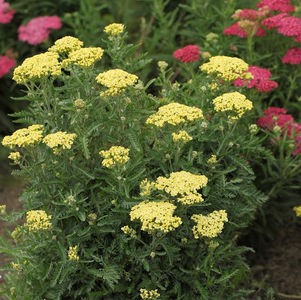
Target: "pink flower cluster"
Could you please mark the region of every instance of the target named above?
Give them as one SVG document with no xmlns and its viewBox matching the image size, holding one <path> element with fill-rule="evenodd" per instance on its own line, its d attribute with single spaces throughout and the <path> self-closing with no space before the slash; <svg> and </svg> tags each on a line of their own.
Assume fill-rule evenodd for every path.
<svg viewBox="0 0 301 300">
<path fill-rule="evenodd" d="M 14 69 L 16 62 L 15 64 L 15 60 L 7 56 L 3 55 L 4 56 L 0 56 L 0 78 L 4 76 L 6 74 L 10 72 L 13 67 Z"/>
<path fill-rule="evenodd" d="M 301 48 L 290 48 L 282 58 L 282 63 L 291 64 L 295 65 L 296 64 L 300 64 L 301 62 Z"/>
<path fill-rule="evenodd" d="M 234 85 L 240 87 L 245 86 L 248 88 L 254 88 L 258 90 L 260 92 L 268 92 L 278 87 L 278 83 L 274 81 L 270 80 L 271 76 L 272 76 L 271 72 L 267 69 L 258 67 L 259 66 L 249 66 L 248 71 L 249 72 L 253 75 L 253 79 L 249 80 L 244 80 L 240 78 L 239 78 L 234 81 Z"/>
<path fill-rule="evenodd" d="M 4 1 L 5 0 L 0 0 L 0 22 L 1 24 L 5 24 L 10 23 L 13 18 L 15 12 L 14 10 L 10 8 L 10 4 Z"/>
<path fill-rule="evenodd" d="M 173 57 L 178 60 L 182 62 L 187 63 L 194 62 L 200 59 L 200 47 L 196 45 L 188 45 L 184 47 L 176 50 L 176 51 L 173 52 Z"/>
<path fill-rule="evenodd" d="M 295 11 L 295 9 L 290 0 L 261 0 L 257 5 L 257 7 L 261 8 L 266 7 L 270 10 L 284 12 L 291 12 Z"/>
<path fill-rule="evenodd" d="M 60 29 L 62 25 L 62 23 L 59 17 L 55 16 L 42 16 L 40 17 L 34 18 L 30 20 L 27 24 L 19 27 L 18 32 L 18 37 L 20 41 L 23 41 L 28 43 L 31 45 L 37 45 L 43 42 L 49 38 L 49 35 L 52 29 Z"/>
<path fill-rule="evenodd" d="M 264 116 L 258 119 L 257 124 L 264 129 L 268 131 L 273 131 L 277 125 L 280 130 L 282 137 L 286 137 L 293 140 L 295 149 L 294 147 L 293 155 L 301 154 L 301 125 L 296 123 L 295 122 L 293 116 L 287 113 L 287 112 L 284 108 L 274 107 L 270 107 L 264 111 Z"/>
<path fill-rule="evenodd" d="M 239 22 L 235 22 L 235 23 L 228 27 L 224 29 L 223 33 L 226 35 L 237 36 L 243 38 L 247 38 L 249 35 L 249 33 L 243 28 L 239 25 Z M 259 27 L 256 28 L 255 36 L 264 36 L 265 34 L 265 32 L 263 28 Z"/>
</svg>

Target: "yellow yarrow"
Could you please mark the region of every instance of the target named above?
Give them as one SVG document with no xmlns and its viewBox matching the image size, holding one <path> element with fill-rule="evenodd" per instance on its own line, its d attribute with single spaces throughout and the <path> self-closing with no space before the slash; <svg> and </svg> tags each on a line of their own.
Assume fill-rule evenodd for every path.
<svg viewBox="0 0 301 300">
<path fill-rule="evenodd" d="M 80 40 L 74 37 L 70 36 L 66 36 L 64 37 L 59 39 L 55 42 L 53 46 L 48 49 L 48 51 L 53 52 L 60 54 L 67 54 L 73 51 L 79 50 L 83 45 L 83 42 Z"/>
<path fill-rule="evenodd" d="M 108 88 L 109 89 L 105 91 L 103 95 L 114 95 L 118 94 L 123 91 L 126 87 L 132 86 L 138 81 L 138 77 L 136 75 L 132 74 L 129 73 L 120 69 L 114 69 L 101 73 L 96 77 L 96 81 L 101 84 Z"/>
<path fill-rule="evenodd" d="M 19 162 L 19 161 L 21 157 L 21 156 L 20 152 L 16 151 L 18 152 L 11 152 L 8 157 L 10 159 L 15 163 Z"/>
<path fill-rule="evenodd" d="M 112 168 L 126 164 L 130 158 L 129 155 L 129 149 L 121 146 L 113 146 L 109 149 L 100 151 L 99 154 L 104 158 L 102 162 L 102 165 L 107 168 Z"/>
<path fill-rule="evenodd" d="M 211 155 L 211 156 L 207 161 L 208 164 L 216 164 L 217 162 L 217 156 L 215 155 Z"/>
<path fill-rule="evenodd" d="M 15 147 L 26 147 L 31 146 L 38 143 L 42 140 L 43 129 L 43 125 L 39 125 L 35 124 L 37 125 L 32 125 L 27 128 L 23 128 L 16 131 L 11 135 L 9 136 L 4 137 L 2 141 L 2 145 L 11 148 L 11 149 Z M 17 156 L 17 153 L 12 156 Z"/>
<path fill-rule="evenodd" d="M 26 223 L 23 225 L 29 229 L 29 231 L 36 232 L 34 231 L 46 230 L 50 229 L 52 227 L 51 220 L 52 217 L 49 215 L 43 210 L 30 210 L 32 211 L 28 211 L 26 215 Z"/>
<path fill-rule="evenodd" d="M 224 223 L 228 221 L 227 214 L 225 210 L 220 210 L 218 211 L 214 211 L 206 216 L 204 215 L 198 215 L 196 214 L 192 215 L 191 219 L 197 223 L 192 229 L 195 238 L 197 239 L 203 237 L 207 237 L 212 238 L 216 237 L 219 233 L 221 233 L 224 227 Z"/>
<path fill-rule="evenodd" d="M 13 79 L 19 84 L 24 84 L 30 81 L 34 81 L 42 78 L 46 78 L 49 76 L 53 76 L 55 77 L 61 74 L 61 65 L 58 60 L 58 53 L 45 52 L 47 53 L 38 54 L 29 58 L 25 59 L 23 63 L 15 69 L 13 75 Z"/>
<path fill-rule="evenodd" d="M 62 65 L 62 67 L 68 67 L 68 66 L 73 64 L 82 67 L 89 67 L 93 65 L 95 63 L 102 58 L 104 50 L 102 48 L 98 47 L 91 47 L 87 48 L 81 48 L 77 50 L 73 51 L 69 54 L 67 59 L 63 60 Z"/>
<path fill-rule="evenodd" d="M 292 209 L 294 210 L 297 217 L 301 217 L 301 206 L 297 206 Z"/>
<path fill-rule="evenodd" d="M 44 137 L 43 142 L 44 143 L 49 147 L 53 149 L 54 154 L 58 154 L 62 151 L 60 150 L 71 149 L 73 142 L 77 135 L 72 133 L 68 133 L 60 131 L 58 132 L 49 134 Z"/>
<path fill-rule="evenodd" d="M 127 225 L 122 227 L 121 226 L 121 230 L 124 234 L 128 235 L 133 238 L 137 237 L 137 235 L 136 230 L 132 228 Z"/>
<path fill-rule="evenodd" d="M 182 221 L 180 217 L 173 216 L 176 206 L 170 203 L 162 201 L 160 202 L 156 202 L 152 201 L 148 202 L 144 201 L 132 207 L 130 214 L 131 221 L 136 220 L 140 220 L 142 224 L 141 230 L 151 233 L 155 231 L 162 231 L 165 233 L 169 232 L 175 229 L 181 225 Z"/>
<path fill-rule="evenodd" d="M 221 56 L 215 56 L 210 58 L 208 62 L 200 66 L 200 68 L 203 72 L 217 76 L 217 77 L 226 81 L 232 81 L 238 78 L 248 79 L 252 78 L 252 74 L 248 73 L 248 69 L 249 65 L 241 59 L 235 57 Z"/>
<path fill-rule="evenodd" d="M 79 260 L 78 251 L 78 247 L 77 245 L 75 246 L 70 246 L 68 250 L 68 259 L 71 261 L 77 261 Z"/>
<path fill-rule="evenodd" d="M 213 101 L 215 111 L 219 112 L 220 111 L 224 112 L 225 111 L 230 111 L 234 113 L 235 114 L 230 117 L 230 119 L 237 119 L 241 118 L 244 113 L 252 109 L 253 105 L 251 101 L 247 99 L 244 95 L 238 92 L 233 92 L 229 93 L 226 93 L 220 96 L 215 98 Z"/>
<path fill-rule="evenodd" d="M 203 119 L 203 115 L 202 110 L 196 107 L 192 107 L 178 103 L 173 102 L 173 103 L 168 104 L 160 107 L 156 113 L 152 115 L 146 120 L 146 124 L 150 124 L 154 125 L 158 127 L 162 127 L 166 124 L 175 125 L 191 122 L 198 119 Z"/>
<path fill-rule="evenodd" d="M 108 35 L 115 36 L 119 35 L 123 33 L 125 29 L 125 26 L 123 24 L 117 23 L 113 23 L 109 25 L 108 25 L 104 28 L 104 32 L 108 34 Z"/>
<path fill-rule="evenodd" d="M 0 215 L 2 215 L 6 214 L 6 205 L 0 205 Z"/>
<path fill-rule="evenodd" d="M 147 180 L 149 179 L 144 179 L 140 184 L 140 196 L 144 197 L 146 196 L 150 196 L 152 192 L 155 188 L 155 183 L 151 181 Z"/>
<path fill-rule="evenodd" d="M 157 300 L 160 296 L 160 294 L 159 294 L 157 289 L 153 290 L 142 289 L 141 287 L 140 292 L 140 296 L 142 300 Z"/>
<path fill-rule="evenodd" d="M 181 142 L 186 143 L 192 140 L 192 138 L 186 131 L 182 130 L 178 131 L 180 132 L 176 132 L 172 133 L 172 137 L 173 141 L 177 143 L 177 142 Z"/>
</svg>

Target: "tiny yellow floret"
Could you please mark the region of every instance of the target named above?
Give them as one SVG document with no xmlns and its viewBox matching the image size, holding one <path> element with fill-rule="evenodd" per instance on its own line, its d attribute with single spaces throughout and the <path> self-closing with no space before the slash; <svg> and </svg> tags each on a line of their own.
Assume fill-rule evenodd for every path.
<svg viewBox="0 0 301 300">
<path fill-rule="evenodd" d="M 115 36 L 119 35 L 123 33 L 125 29 L 125 25 L 124 25 L 120 23 L 113 23 L 108 25 L 104 28 L 104 32 L 108 34 L 108 35 Z"/>
<path fill-rule="evenodd" d="M 182 130 L 178 131 L 180 132 L 173 132 L 172 134 L 172 138 L 175 143 L 181 143 L 179 142 L 186 143 L 192 140 L 192 137 L 186 132 L 188 131 Z"/>
<path fill-rule="evenodd" d="M 217 156 L 215 155 L 211 155 L 211 156 L 207 161 L 207 163 L 213 165 L 211 164 L 216 164 L 217 162 Z"/>
<path fill-rule="evenodd" d="M 26 217 L 26 223 L 23 225 L 29 229 L 29 231 L 34 232 L 42 230 L 47 230 L 51 228 L 52 227 L 51 220 L 52 217 L 49 215 L 43 210 L 31 210 L 27 212 Z"/>
<path fill-rule="evenodd" d="M 21 157 L 21 156 L 20 152 L 16 151 L 18 152 L 11 152 L 8 157 L 10 159 L 15 163 L 18 163 Z"/>
<path fill-rule="evenodd" d="M 113 168 L 117 166 L 121 166 L 127 163 L 130 158 L 129 155 L 129 149 L 121 146 L 113 146 L 107 150 L 103 150 L 98 153 L 104 158 L 102 162 L 102 165 L 107 168 Z"/>
<path fill-rule="evenodd" d="M 79 259 L 78 251 L 78 247 L 77 245 L 75 246 L 69 246 L 68 253 L 68 259 L 71 261 L 78 261 Z"/>
<path fill-rule="evenodd" d="M 157 300 L 160 296 L 160 294 L 159 294 L 157 289 L 153 290 L 142 289 L 141 287 L 140 292 L 140 296 L 142 300 Z"/>
<path fill-rule="evenodd" d="M 59 131 L 59 132 L 49 134 L 44 137 L 43 141 L 48 147 L 52 148 L 54 153 L 58 154 L 63 150 L 67 149 L 71 149 L 72 143 L 73 145 L 74 140 L 77 136 L 76 134 Z"/>
<path fill-rule="evenodd" d="M 301 206 L 297 206 L 292 209 L 294 210 L 297 217 L 301 217 Z"/>
<path fill-rule="evenodd" d="M 121 226 L 121 231 L 125 234 L 131 236 L 129 237 L 133 238 L 137 237 L 137 233 L 135 229 L 132 228 L 127 225 L 122 227 Z"/>
</svg>

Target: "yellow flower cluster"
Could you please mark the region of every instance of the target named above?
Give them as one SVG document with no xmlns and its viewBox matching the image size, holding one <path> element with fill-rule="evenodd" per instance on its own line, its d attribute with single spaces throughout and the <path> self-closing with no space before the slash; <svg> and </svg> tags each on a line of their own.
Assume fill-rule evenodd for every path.
<svg viewBox="0 0 301 300">
<path fill-rule="evenodd" d="M 0 215 L 4 215 L 6 212 L 6 205 L 0 205 Z"/>
<path fill-rule="evenodd" d="M 44 125 L 32 125 L 27 128 L 20 129 L 14 132 L 11 136 L 7 136 L 3 138 L 2 143 L 2 145 L 10 148 L 19 147 L 24 147 L 31 146 L 38 143 L 42 140 L 43 126 Z M 12 155 L 16 157 L 17 154 Z"/>
<path fill-rule="evenodd" d="M 193 121 L 197 119 L 202 119 L 203 115 L 202 110 L 196 107 L 192 107 L 177 103 L 174 102 L 163 106 L 159 108 L 158 112 L 152 115 L 146 120 L 146 124 L 150 124 L 154 125 L 158 127 L 163 127 L 165 124 L 176 125 Z"/>
<path fill-rule="evenodd" d="M 51 218 L 53 218 L 49 215 L 43 210 L 30 210 L 32 211 L 28 211 L 26 215 L 26 223 L 23 225 L 25 226 L 31 231 L 33 232 L 41 230 L 46 230 L 50 229 L 52 225 L 51 222 Z"/>
<path fill-rule="evenodd" d="M 60 132 L 53 133 L 46 135 L 43 139 L 43 143 L 44 143 L 48 146 L 54 150 L 52 151 L 56 154 L 58 154 L 62 151 L 60 150 L 70 149 L 73 143 L 73 142 L 77 135 L 72 133 L 73 134 L 65 133 L 67 132 L 58 131 Z"/>
<path fill-rule="evenodd" d="M 169 232 L 175 229 L 181 225 L 182 221 L 180 217 L 173 216 L 176 206 L 170 203 L 162 201 L 160 202 L 156 202 L 152 201 L 148 202 L 144 201 L 132 207 L 130 214 L 131 221 L 136 220 L 140 220 L 142 224 L 141 230 L 151 233 L 155 231 L 162 231 L 165 233 Z"/>
<path fill-rule="evenodd" d="M 24 60 L 24 62 L 14 70 L 13 76 L 13 80 L 14 80 L 19 84 L 24 84 L 31 80 L 34 80 L 50 76 L 57 76 L 61 74 L 61 66 L 58 59 L 59 57 L 57 53 L 47 52 L 46 53 L 38 54 Z"/>
<path fill-rule="evenodd" d="M 145 179 L 141 181 L 140 186 L 140 196 L 142 196 L 142 197 L 151 195 L 152 192 L 155 188 L 155 183 L 148 180 L 149 179 Z"/>
<path fill-rule="evenodd" d="M 11 152 L 8 157 L 10 159 L 15 163 L 16 163 L 20 160 L 21 156 L 20 152 L 16 151 L 18 152 Z"/>
<path fill-rule="evenodd" d="M 98 47 L 90 47 L 86 48 L 81 48 L 77 50 L 70 52 L 67 59 L 63 60 L 62 65 L 62 67 L 67 67 L 72 64 L 82 67 L 89 67 L 102 58 L 104 50 L 102 48 Z"/>
<path fill-rule="evenodd" d="M 142 289 L 141 287 L 140 292 L 140 296 L 142 300 L 157 300 L 160 296 L 160 294 L 159 294 L 157 289 L 153 290 Z"/>
<path fill-rule="evenodd" d="M 127 225 L 125 227 L 124 225 L 121 229 L 124 234 L 128 235 L 133 238 L 137 237 L 137 235 L 136 230 L 132 228 Z"/>
<path fill-rule="evenodd" d="M 119 35 L 124 32 L 125 26 L 123 24 L 117 23 L 113 23 L 109 25 L 108 25 L 104 28 L 104 32 L 108 34 L 109 35 L 115 36 Z"/>
<path fill-rule="evenodd" d="M 120 69 L 114 69 L 101 73 L 96 77 L 96 81 L 101 84 L 108 88 L 103 95 L 114 95 L 118 94 L 123 91 L 127 87 L 132 86 L 138 81 L 138 77 L 136 75 L 132 74 L 129 73 Z"/>
<path fill-rule="evenodd" d="M 68 259 L 72 261 L 77 261 L 79 260 L 78 251 L 78 247 L 77 245 L 75 246 L 69 246 L 68 253 Z"/>
<path fill-rule="evenodd" d="M 225 210 L 220 210 L 218 211 L 214 211 L 206 216 L 202 215 L 195 215 L 197 214 L 192 215 L 191 219 L 197 223 L 192 229 L 195 238 L 197 239 L 203 237 L 207 237 L 211 238 L 215 237 L 220 233 L 222 232 L 224 225 L 224 223 L 228 221 L 227 214 Z"/>
<path fill-rule="evenodd" d="M 192 139 L 192 138 L 186 131 L 182 130 L 178 131 L 180 132 L 176 132 L 172 133 L 172 138 L 174 142 L 181 142 L 185 143 L 191 141 Z"/>
<path fill-rule="evenodd" d="M 235 57 L 221 56 L 215 56 L 210 58 L 208 62 L 200 66 L 200 68 L 203 72 L 217 76 L 217 77 L 226 81 L 232 81 L 238 78 L 251 79 L 252 75 L 248 71 L 248 64 L 241 59 Z"/>
<path fill-rule="evenodd" d="M 297 206 L 292 209 L 294 210 L 297 217 L 301 217 L 301 206 Z"/>
<path fill-rule="evenodd" d="M 172 196 L 178 196 L 177 200 L 183 204 L 187 205 L 196 203 L 204 201 L 202 195 L 198 193 L 198 190 L 205 187 L 208 182 L 208 178 L 204 175 L 199 175 L 190 173 L 186 171 L 181 171 L 179 172 L 175 172 L 171 173 L 169 178 L 163 177 L 161 176 L 157 178 L 155 185 L 156 189 L 164 191 Z"/>
<path fill-rule="evenodd" d="M 253 105 L 251 101 L 247 99 L 244 95 L 238 92 L 232 92 L 230 93 L 224 93 L 224 94 L 220 96 L 215 98 L 213 101 L 215 111 L 230 111 L 234 113 L 235 115 L 229 118 L 233 120 L 241 118 L 242 115 L 247 111 L 252 109 Z"/>
<path fill-rule="evenodd" d="M 113 146 L 109 149 L 100 151 L 99 154 L 104 158 L 102 162 L 102 165 L 107 168 L 112 168 L 126 164 L 130 158 L 129 155 L 129 149 L 121 146 Z"/>
<path fill-rule="evenodd" d="M 70 36 L 66 36 L 62 38 L 57 40 L 52 47 L 49 48 L 48 51 L 57 53 L 58 54 L 70 53 L 70 52 L 78 50 L 83 46 L 83 42 L 80 40 L 74 37 Z"/>
<path fill-rule="evenodd" d="M 207 161 L 208 164 L 216 164 L 217 162 L 217 156 L 215 155 L 211 155 L 211 156 Z"/>
</svg>

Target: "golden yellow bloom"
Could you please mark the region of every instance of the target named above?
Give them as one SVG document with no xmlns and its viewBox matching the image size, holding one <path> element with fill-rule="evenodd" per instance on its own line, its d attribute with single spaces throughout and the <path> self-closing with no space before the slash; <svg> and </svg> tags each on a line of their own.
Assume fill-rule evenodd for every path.
<svg viewBox="0 0 301 300">
<path fill-rule="evenodd" d="M 145 180 L 141 181 L 140 186 L 140 196 L 144 197 L 146 196 L 150 196 L 152 192 L 155 188 L 155 183 L 151 181 L 147 180 L 149 179 L 143 179 Z"/>
<path fill-rule="evenodd" d="M 104 158 L 102 162 L 103 167 L 112 168 L 126 164 L 130 158 L 129 155 L 129 149 L 121 146 L 113 146 L 109 149 L 100 151 L 99 154 Z"/>
<path fill-rule="evenodd" d="M 155 231 L 162 231 L 165 233 L 169 232 L 175 229 L 181 225 L 182 221 L 180 217 L 173 216 L 176 206 L 170 203 L 162 201 L 160 202 L 156 202 L 152 201 L 148 202 L 144 201 L 132 207 L 130 214 L 131 221 L 136 220 L 140 220 L 142 224 L 141 230 L 151 233 Z"/>
<path fill-rule="evenodd" d="M 80 99 L 76 99 L 73 103 L 76 108 L 79 109 L 83 109 L 85 106 L 86 105 L 84 100 Z"/>
<path fill-rule="evenodd" d="M 137 235 L 136 230 L 135 230 L 127 225 L 122 227 L 121 228 L 122 232 L 127 235 L 128 235 L 133 238 L 137 237 Z"/>
<path fill-rule="evenodd" d="M 75 246 L 69 246 L 68 253 L 68 259 L 72 261 L 77 261 L 79 260 L 78 251 L 78 247 L 77 245 Z"/>
<path fill-rule="evenodd" d="M 216 164 L 217 163 L 217 159 L 216 155 L 211 155 L 211 156 L 207 161 L 208 164 Z"/>
<path fill-rule="evenodd" d="M 52 151 L 56 154 L 58 154 L 62 151 L 60 150 L 71 149 L 74 139 L 78 136 L 76 134 L 70 133 L 71 134 L 64 132 L 60 131 L 58 132 L 49 134 L 44 137 L 43 142 L 44 143 L 48 146 L 54 150 Z"/>
<path fill-rule="evenodd" d="M 23 128 L 16 131 L 10 136 L 8 136 L 4 137 L 2 141 L 2 145 L 10 148 L 19 147 L 26 147 L 31 146 L 38 143 L 42 140 L 43 129 L 43 125 L 32 125 L 27 128 Z M 17 154 L 12 155 L 17 157 Z"/>
<path fill-rule="evenodd" d="M 213 101 L 215 111 L 223 111 L 221 112 L 228 111 L 229 111 L 235 114 L 231 116 L 230 115 L 230 119 L 238 119 L 247 111 L 252 109 L 253 105 L 251 101 L 247 99 L 245 95 L 238 93 L 240 92 L 233 92 L 229 93 L 226 93 L 220 96 L 215 98 Z"/>
<path fill-rule="evenodd" d="M 11 236 L 13 239 L 16 244 L 20 239 L 22 236 L 22 231 L 20 226 L 18 226 L 12 231 Z"/>
<path fill-rule="evenodd" d="M 53 46 L 48 49 L 48 51 L 53 52 L 60 54 L 65 53 L 69 53 L 73 51 L 75 51 L 79 49 L 83 46 L 83 42 L 80 40 L 74 37 L 70 36 L 66 36 L 64 37 L 59 39 L 55 42 Z"/>
<path fill-rule="evenodd" d="M 19 84 L 24 84 L 30 81 L 34 81 L 42 78 L 46 78 L 49 76 L 53 76 L 55 77 L 61 74 L 61 65 L 58 60 L 58 53 L 45 52 L 47 53 L 38 54 L 29 58 L 25 59 L 23 63 L 15 69 L 13 75 L 13 79 Z"/>
<path fill-rule="evenodd" d="M 174 142 L 181 142 L 186 143 L 192 140 L 192 138 L 186 131 L 182 130 L 178 131 L 180 132 L 176 132 L 172 133 L 172 138 Z"/>
<path fill-rule="evenodd" d="M 96 81 L 101 84 L 108 88 L 104 95 L 114 95 L 118 94 L 123 91 L 126 87 L 132 86 L 138 81 L 138 77 L 136 75 L 132 74 L 129 73 L 120 69 L 114 69 L 101 73 L 96 77 Z"/>
<path fill-rule="evenodd" d="M 221 56 L 215 56 L 210 58 L 208 62 L 200 66 L 200 69 L 204 72 L 208 74 L 212 74 L 226 81 L 232 81 L 238 78 L 241 78 L 248 79 L 244 77 L 248 70 L 249 65 L 243 61 L 244 60 L 235 57 Z M 250 76 L 249 72 L 247 76 Z"/>
<path fill-rule="evenodd" d="M 11 265 L 14 270 L 18 271 L 22 271 L 22 267 L 21 266 L 19 263 L 12 262 Z"/>
<path fill-rule="evenodd" d="M 26 223 L 23 225 L 25 226 L 31 231 L 33 232 L 41 230 L 47 230 L 51 228 L 52 227 L 51 220 L 52 217 L 49 215 L 43 210 L 31 210 L 27 212 L 26 217 Z"/>
<path fill-rule="evenodd" d="M 0 205 L 0 215 L 4 215 L 6 212 L 6 205 Z"/>
<path fill-rule="evenodd" d="M 197 215 L 195 214 L 190 218 L 198 224 L 194 226 L 192 230 L 195 238 L 197 239 L 203 237 L 207 237 L 211 238 L 215 237 L 220 233 L 222 232 L 224 225 L 224 223 L 228 221 L 227 214 L 225 210 L 221 210 L 217 211 L 214 211 L 206 216 L 202 215 Z"/>
<path fill-rule="evenodd" d="M 157 289 L 153 290 L 142 289 L 141 287 L 140 292 L 140 296 L 142 300 L 157 300 L 160 296 L 160 294 L 159 294 Z"/>
<path fill-rule="evenodd" d="M 157 113 L 152 115 L 146 120 L 146 124 L 150 124 L 154 125 L 158 127 L 162 127 L 166 124 L 175 125 L 179 125 L 179 124 L 191 122 L 198 119 L 203 119 L 203 115 L 202 110 L 196 107 L 192 107 L 177 103 L 174 102 L 160 107 Z"/>
<path fill-rule="evenodd" d="M 301 217 L 301 206 L 297 206 L 292 209 L 294 210 L 297 217 Z"/>
<path fill-rule="evenodd" d="M 89 67 L 96 63 L 96 62 L 102 58 L 104 50 L 102 48 L 98 47 L 90 47 L 88 48 L 81 48 L 70 53 L 69 54 L 67 59 L 63 60 L 62 65 L 62 67 L 68 67 L 68 66 L 73 64 L 82 67 Z"/>
<path fill-rule="evenodd" d="M 108 34 L 109 35 L 115 36 L 119 35 L 124 32 L 125 28 L 126 27 L 122 24 L 118 23 L 113 23 L 109 25 L 108 25 L 104 28 L 104 32 Z"/>
<path fill-rule="evenodd" d="M 9 159 L 13 160 L 14 163 L 16 163 L 20 160 L 21 156 L 20 152 L 16 151 L 18 152 L 11 152 L 8 157 Z"/>
</svg>

